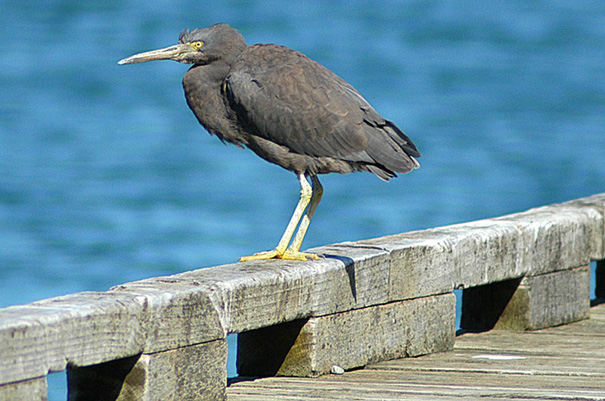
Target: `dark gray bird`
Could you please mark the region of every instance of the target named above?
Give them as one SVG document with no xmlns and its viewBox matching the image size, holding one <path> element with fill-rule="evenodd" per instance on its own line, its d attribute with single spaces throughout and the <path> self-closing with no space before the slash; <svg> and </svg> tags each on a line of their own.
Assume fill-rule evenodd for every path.
<svg viewBox="0 0 605 401">
<path fill-rule="evenodd" d="M 120 65 L 167 59 L 193 65 L 184 76 L 183 85 L 188 104 L 203 127 L 223 141 L 251 149 L 260 157 L 295 173 L 301 185 L 301 196 L 293 215 L 280 241 L 274 250 L 243 257 L 241 261 L 277 258 L 295 260 L 318 259 L 317 255 L 300 251 L 307 228 L 323 193 L 317 174 L 368 171 L 386 181 L 400 173 L 406 173 L 420 166 L 415 158 L 421 155 L 410 139 L 394 124 L 380 116 L 364 98 L 348 83 L 326 68 L 297 51 L 281 46 L 270 44 L 247 45 L 242 35 L 232 27 L 224 24 L 217 24 L 207 28 L 182 31 L 177 45 L 134 55 L 119 61 Z"/>
</svg>

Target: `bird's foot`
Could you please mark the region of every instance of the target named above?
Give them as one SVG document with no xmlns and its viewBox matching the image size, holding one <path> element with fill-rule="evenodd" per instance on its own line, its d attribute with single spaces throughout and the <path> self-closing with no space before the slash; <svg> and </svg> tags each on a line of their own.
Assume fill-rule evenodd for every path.
<svg viewBox="0 0 605 401">
<path fill-rule="evenodd" d="M 241 257 L 239 260 L 243 262 L 245 261 L 258 260 L 280 259 L 287 260 L 307 261 L 312 260 L 316 260 L 320 258 L 320 256 L 316 254 L 297 251 L 287 249 L 286 251 L 282 252 L 275 250 L 261 252 L 248 256 Z"/>
<path fill-rule="evenodd" d="M 239 258 L 240 262 L 255 260 L 267 260 L 271 259 L 278 258 L 279 252 L 276 250 L 270 250 L 272 251 L 267 251 L 259 252 L 249 256 L 244 256 Z"/>
<path fill-rule="evenodd" d="M 307 261 L 312 260 L 316 260 L 320 259 L 320 255 L 315 254 L 311 253 L 296 251 L 287 250 L 283 255 L 279 257 L 280 259 L 289 260 Z"/>
</svg>

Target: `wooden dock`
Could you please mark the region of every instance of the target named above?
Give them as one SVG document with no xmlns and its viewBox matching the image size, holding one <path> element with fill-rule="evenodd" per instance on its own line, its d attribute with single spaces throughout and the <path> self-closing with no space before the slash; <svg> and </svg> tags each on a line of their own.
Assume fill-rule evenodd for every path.
<svg viewBox="0 0 605 401">
<path fill-rule="evenodd" d="M 47 374 L 67 370 L 68 401 L 219 401 L 243 399 L 348 399 L 419 399 L 502 398 L 599 399 L 605 398 L 603 313 L 599 306 L 589 321 L 591 265 L 595 261 L 595 296 L 605 299 L 605 193 L 558 204 L 549 205 L 506 216 L 359 241 L 328 245 L 311 250 L 325 257 L 315 261 L 255 261 L 205 268 L 118 285 L 105 292 L 83 292 L 0 309 L 0 401 L 47 401 Z M 228 334 L 238 334 L 237 371 L 241 377 L 289 377 L 229 383 L 227 378 Z M 460 328 L 481 333 L 456 336 L 456 290 L 462 290 Z M 329 375 L 335 364 L 348 372 L 343 375 Z"/>
<path fill-rule="evenodd" d="M 437 400 L 486 399 L 511 400 L 605 400 L 605 303 L 591 308 L 589 319 L 567 325 L 535 331 L 506 331 L 494 330 L 482 333 L 466 333 L 457 336 L 453 351 L 412 358 L 406 358 L 382 362 L 338 375 L 333 374 L 316 378 L 273 377 L 258 379 L 240 379 L 229 384 L 227 392 L 229 401 L 342 400 Z"/>
</svg>

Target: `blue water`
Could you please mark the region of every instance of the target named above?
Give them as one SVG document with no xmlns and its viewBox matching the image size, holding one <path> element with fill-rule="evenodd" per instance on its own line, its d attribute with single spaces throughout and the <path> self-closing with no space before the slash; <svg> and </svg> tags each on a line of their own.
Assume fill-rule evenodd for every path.
<svg viewBox="0 0 605 401">
<path fill-rule="evenodd" d="M 299 189 L 295 176 L 257 158 L 250 152 L 227 146 L 205 133 L 186 106 L 180 82 L 187 67 L 170 61 L 119 67 L 116 62 L 127 55 L 175 43 L 181 29 L 227 22 L 239 29 L 250 43 L 274 42 L 295 48 L 324 64 L 353 84 L 381 113 L 404 129 L 422 151 L 421 169 L 385 184 L 369 174 L 323 176 L 325 194 L 305 242 L 305 247 L 366 238 L 495 216 L 605 191 L 605 4 L 601 0 L 469 1 L 159 1 L 76 1 L 2 0 L 0 12 L 0 307 L 83 290 L 104 290 L 118 283 L 236 261 L 237 257 L 275 246 L 296 202 Z M 65 390 L 52 378 L 51 400 L 62 399 Z"/>
</svg>

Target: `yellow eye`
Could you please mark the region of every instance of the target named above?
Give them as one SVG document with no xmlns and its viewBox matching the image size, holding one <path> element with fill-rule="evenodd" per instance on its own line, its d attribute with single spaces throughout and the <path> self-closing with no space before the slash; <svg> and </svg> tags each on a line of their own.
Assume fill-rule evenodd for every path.
<svg viewBox="0 0 605 401">
<path fill-rule="evenodd" d="M 203 42 L 201 41 L 195 41 L 197 42 L 192 42 L 191 45 L 194 49 L 199 49 L 203 46 Z"/>
</svg>

